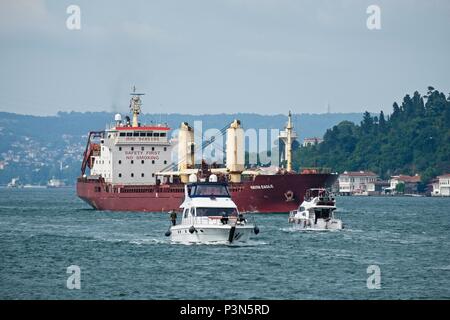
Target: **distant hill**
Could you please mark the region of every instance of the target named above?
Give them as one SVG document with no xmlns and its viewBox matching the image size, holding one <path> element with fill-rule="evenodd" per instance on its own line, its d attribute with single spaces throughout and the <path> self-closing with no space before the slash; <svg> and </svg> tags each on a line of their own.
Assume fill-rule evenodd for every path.
<svg viewBox="0 0 450 320">
<path fill-rule="evenodd" d="M 93 130 L 100 130 L 104 129 L 106 125 L 113 122 L 114 117 L 114 113 L 102 112 L 60 112 L 55 116 L 47 116 L 43 117 L 0 112 L 0 129 L 17 134 L 33 137 L 41 137 L 45 139 L 50 139 L 55 138 L 63 134 L 76 135 L 84 135 Z M 276 115 L 264 115 L 249 113 L 239 113 L 237 114 L 213 114 L 199 115 L 177 114 L 145 114 L 141 115 L 140 120 L 142 123 L 161 122 L 167 123 L 173 129 L 178 128 L 181 122 L 187 122 L 192 124 L 196 121 L 203 121 L 204 129 L 216 128 L 220 129 L 235 119 L 240 119 L 245 129 L 251 128 L 258 129 L 262 128 L 271 129 L 276 128 L 283 129 L 287 119 L 287 115 L 280 114 Z M 293 114 L 294 123 L 297 132 L 301 138 L 308 137 L 321 136 L 325 133 L 326 129 L 344 120 L 355 122 L 361 121 L 363 113 L 331 113 L 329 114 Z"/>
<path fill-rule="evenodd" d="M 85 137 L 89 131 L 105 129 L 106 125 L 113 122 L 114 114 L 106 112 L 60 112 L 55 116 L 47 116 L 43 117 L 0 112 L 0 184 L 5 184 L 15 177 L 19 177 L 22 183 L 44 184 L 52 177 L 64 179 L 69 184 L 73 184 L 78 175 L 82 155 L 86 142 Z M 211 128 L 221 129 L 235 119 L 240 119 L 245 129 L 283 129 L 287 120 L 287 115 L 264 115 L 245 113 L 237 114 L 221 114 L 199 115 L 175 114 L 143 114 L 140 118 L 141 123 L 160 122 L 167 122 L 172 129 L 177 129 L 181 122 L 187 122 L 193 125 L 194 121 L 202 121 L 204 131 Z M 305 137 L 323 136 L 327 129 L 345 120 L 356 122 L 362 121 L 363 113 L 332 113 L 330 114 L 294 114 L 293 119 L 296 130 L 301 140 Z"/>
</svg>

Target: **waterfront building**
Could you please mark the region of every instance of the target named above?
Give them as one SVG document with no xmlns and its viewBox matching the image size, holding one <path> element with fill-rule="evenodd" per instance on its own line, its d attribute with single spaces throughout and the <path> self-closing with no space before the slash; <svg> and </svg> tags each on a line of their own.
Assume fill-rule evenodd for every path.
<svg viewBox="0 0 450 320">
<path fill-rule="evenodd" d="M 375 192 L 375 185 L 379 177 L 374 173 L 369 171 L 349 172 L 346 171 L 339 176 L 339 193 L 343 195 L 369 195 Z"/>
<path fill-rule="evenodd" d="M 433 189 L 432 196 L 450 196 L 450 174 L 443 174 L 445 175 L 438 176 L 436 180 L 433 183 Z"/>
<path fill-rule="evenodd" d="M 302 146 L 304 147 L 316 145 L 324 141 L 323 140 L 323 139 L 318 137 L 315 137 L 311 138 L 304 138 Z"/>
<path fill-rule="evenodd" d="M 417 194 L 418 192 L 418 187 L 421 181 L 421 176 L 417 174 L 413 176 L 403 175 L 401 175 L 391 176 L 390 183 L 390 187 L 385 190 L 393 194 L 399 193 L 408 194 Z M 400 185 L 403 184 L 402 188 L 398 188 L 398 185 Z M 399 192 L 398 189 L 399 189 L 403 190 Z"/>
</svg>

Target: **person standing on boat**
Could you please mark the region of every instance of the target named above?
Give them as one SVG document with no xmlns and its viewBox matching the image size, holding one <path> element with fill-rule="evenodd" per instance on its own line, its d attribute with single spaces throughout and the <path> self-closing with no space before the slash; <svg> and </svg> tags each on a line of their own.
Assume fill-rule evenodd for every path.
<svg viewBox="0 0 450 320">
<path fill-rule="evenodd" d="M 177 217 L 177 213 L 173 210 L 169 212 L 171 221 L 172 221 L 172 225 L 175 226 L 176 224 Z"/>
</svg>

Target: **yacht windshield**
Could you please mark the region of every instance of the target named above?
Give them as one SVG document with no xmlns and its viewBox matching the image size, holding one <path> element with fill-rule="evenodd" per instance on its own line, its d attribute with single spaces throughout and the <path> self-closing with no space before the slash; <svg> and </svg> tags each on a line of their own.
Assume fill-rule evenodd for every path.
<svg viewBox="0 0 450 320">
<path fill-rule="evenodd" d="M 227 185 L 222 185 L 218 184 L 214 185 L 203 184 L 199 184 L 199 185 L 192 186 L 191 190 L 190 195 L 194 197 L 196 196 L 203 197 L 230 197 L 228 190 L 226 186 Z"/>
<path fill-rule="evenodd" d="M 236 216 L 238 211 L 234 208 L 196 208 L 196 215 L 199 216 Z"/>
</svg>

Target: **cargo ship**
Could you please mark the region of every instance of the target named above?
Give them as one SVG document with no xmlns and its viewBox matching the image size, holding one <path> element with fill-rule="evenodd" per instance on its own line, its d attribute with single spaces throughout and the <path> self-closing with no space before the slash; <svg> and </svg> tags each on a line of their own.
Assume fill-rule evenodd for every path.
<svg viewBox="0 0 450 320">
<path fill-rule="evenodd" d="M 297 208 L 302 201 L 307 189 L 330 187 L 338 177 L 328 170 L 315 168 L 305 169 L 298 173 L 292 169 L 292 144 L 296 137 L 290 112 L 285 130 L 281 132 L 279 138 L 284 142 L 284 168 L 245 168 L 245 144 L 244 130 L 239 120 L 234 121 L 222 130 L 226 137 L 226 158 L 224 166 L 208 165 L 204 159 L 195 159 L 197 148 L 205 148 L 211 141 L 204 143 L 200 146 L 195 144 L 194 129 L 186 122 L 181 123 L 177 140 L 169 138 L 169 134 L 171 130 L 166 124 L 144 125 L 139 122 L 143 94 L 136 93 L 135 88 L 131 94 L 130 105 L 131 119 L 128 115 L 123 120 L 121 114 L 116 114 L 113 123 L 107 129 L 100 131 L 93 131 L 89 133 L 81 167 L 81 174 L 77 181 L 77 195 L 94 209 L 101 210 L 125 211 L 164 212 L 171 210 L 178 210 L 184 198 L 184 184 L 194 181 L 206 181 L 210 175 L 216 175 L 219 180 L 228 183 L 232 198 L 241 212 L 268 213 L 286 213 Z M 172 160 L 172 152 L 177 147 L 177 162 Z"/>
</svg>

